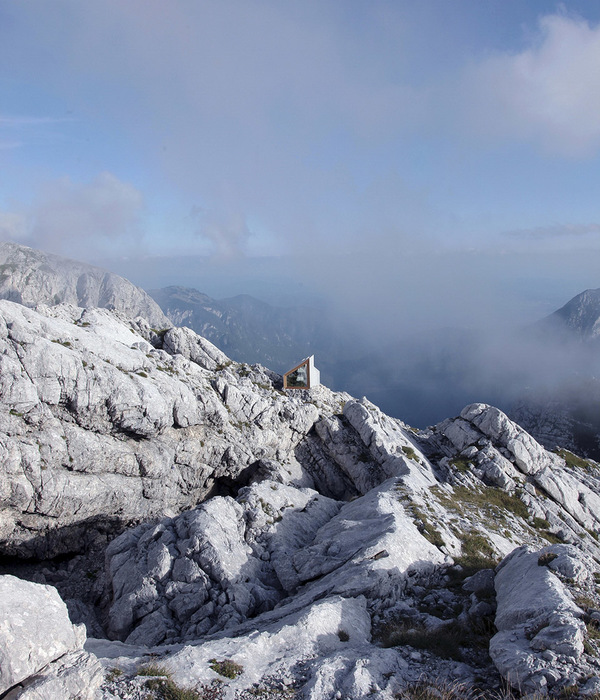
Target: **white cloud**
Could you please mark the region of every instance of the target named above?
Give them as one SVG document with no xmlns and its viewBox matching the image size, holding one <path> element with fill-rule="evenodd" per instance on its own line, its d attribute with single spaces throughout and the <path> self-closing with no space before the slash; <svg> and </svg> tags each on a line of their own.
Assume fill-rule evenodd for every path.
<svg viewBox="0 0 600 700">
<path fill-rule="evenodd" d="M 593 27 L 583 19 L 557 14 L 540 18 L 537 33 L 526 49 L 518 53 L 505 53 L 492 56 L 468 70 L 463 84 L 464 108 L 471 112 L 469 123 L 480 135 L 514 138 L 534 143 L 548 153 L 569 157 L 589 157 L 595 155 L 600 145 L 600 26 Z"/>
<path fill-rule="evenodd" d="M 28 237 L 28 230 L 27 217 L 20 213 L 5 211 L 0 211 L 0 240 L 10 240 L 24 242 Z"/>
<path fill-rule="evenodd" d="M 140 242 L 139 218 L 143 205 L 142 195 L 135 187 L 120 180 L 111 173 L 102 172 L 90 183 L 76 183 L 65 177 L 47 184 L 30 207 L 18 206 L 16 211 L 0 211 L 0 236 L 72 257 L 90 258 L 104 250 L 133 247 Z"/>
</svg>

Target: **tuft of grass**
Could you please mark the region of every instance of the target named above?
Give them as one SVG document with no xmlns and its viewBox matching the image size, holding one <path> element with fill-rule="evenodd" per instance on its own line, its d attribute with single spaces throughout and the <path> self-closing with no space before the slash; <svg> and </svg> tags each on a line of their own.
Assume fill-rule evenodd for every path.
<svg viewBox="0 0 600 700">
<path fill-rule="evenodd" d="M 538 559 L 538 566 L 546 566 L 555 559 L 559 556 L 553 552 L 547 552 L 540 555 Z"/>
<path fill-rule="evenodd" d="M 499 562 L 499 560 L 493 548 L 490 544 L 481 534 L 474 532 L 468 532 L 461 535 L 462 549 L 462 554 L 458 557 L 454 557 L 455 563 L 461 566 L 462 571 L 458 572 L 451 569 L 450 574 L 453 584 L 461 584 L 468 577 L 483 569 L 495 569 Z"/>
<path fill-rule="evenodd" d="M 421 680 L 408 684 L 401 689 L 394 697 L 398 700 L 483 700 L 485 696 L 478 689 L 458 681 L 451 682 L 440 680 Z M 497 700 L 508 700 L 508 696 L 503 695 L 501 699 L 499 695 Z"/>
<path fill-rule="evenodd" d="M 231 660 L 224 660 L 218 661 L 215 659 L 210 659 L 209 664 L 210 668 L 218 674 L 231 679 L 234 679 L 244 671 L 243 666 Z"/>
<path fill-rule="evenodd" d="M 135 373 L 142 378 L 147 378 L 148 376 L 146 372 L 142 371 L 139 371 Z"/>
<path fill-rule="evenodd" d="M 403 453 L 410 459 L 414 461 L 420 462 L 418 455 L 412 447 L 404 445 L 402 445 L 401 448 Z"/>
<path fill-rule="evenodd" d="M 136 675 L 139 676 L 160 677 L 171 678 L 171 672 L 167 667 L 156 664 L 151 663 L 142 666 L 137 669 Z"/>
<path fill-rule="evenodd" d="M 464 459 L 456 458 L 451 460 L 450 464 L 455 467 L 458 471 L 462 473 L 466 473 L 470 471 L 473 465 L 472 461 Z"/>
<path fill-rule="evenodd" d="M 114 667 L 107 671 L 106 678 L 107 682 L 111 682 L 115 680 L 123 675 L 123 670 L 117 667 Z"/>
<path fill-rule="evenodd" d="M 543 531 L 539 534 L 545 539 L 552 544 L 559 544 L 564 542 L 563 538 L 558 534 L 547 531 Z"/>
<path fill-rule="evenodd" d="M 337 635 L 341 642 L 348 642 L 350 638 L 348 632 L 342 629 L 339 629 Z"/>
<path fill-rule="evenodd" d="M 413 503 L 412 503 L 407 507 L 415 519 L 415 523 L 420 532 L 429 542 L 438 547 L 442 547 L 445 543 L 441 534 L 440 531 L 431 524 L 424 513 Z"/>
<path fill-rule="evenodd" d="M 148 689 L 155 691 L 153 697 L 157 700 L 203 700 L 205 694 L 201 695 L 197 690 L 182 688 L 169 678 L 151 678 L 145 684 Z"/>
</svg>

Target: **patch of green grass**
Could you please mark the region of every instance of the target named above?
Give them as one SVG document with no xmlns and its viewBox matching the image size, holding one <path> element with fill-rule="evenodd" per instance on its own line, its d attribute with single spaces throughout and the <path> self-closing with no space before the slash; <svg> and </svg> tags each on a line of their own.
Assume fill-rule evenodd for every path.
<svg viewBox="0 0 600 700">
<path fill-rule="evenodd" d="M 410 459 L 418 462 L 420 461 L 417 454 L 413 448 L 409 446 L 403 445 L 402 444 L 401 448 L 404 454 Z"/>
<path fill-rule="evenodd" d="M 227 368 L 232 365 L 232 361 L 225 361 L 227 362 L 220 363 L 216 365 L 215 370 L 216 371 L 221 371 Z"/>
<path fill-rule="evenodd" d="M 459 565 L 463 569 L 459 572 L 451 570 L 450 574 L 452 581 L 455 585 L 460 584 L 468 577 L 483 569 L 493 569 L 498 565 L 499 560 L 492 546 L 481 534 L 473 532 L 467 532 L 460 535 L 462 546 L 462 554 L 458 557 L 454 557 L 455 563 Z"/>
<path fill-rule="evenodd" d="M 492 487 L 486 487 L 482 489 L 472 488 L 464 486 L 455 486 L 454 491 L 456 500 L 460 501 L 479 508 L 492 515 L 496 510 L 507 511 L 517 516 L 527 519 L 529 515 L 527 508 L 518 496 L 510 494 L 500 488 Z"/>
<path fill-rule="evenodd" d="M 146 372 L 142 371 L 139 371 L 135 373 L 142 378 L 147 378 L 148 376 Z"/>
<path fill-rule="evenodd" d="M 600 630 L 595 622 L 590 621 L 586 623 L 586 633 L 584 641 L 584 650 L 588 655 L 598 657 L 598 640 L 600 640 Z"/>
<path fill-rule="evenodd" d="M 534 517 L 532 523 L 534 528 L 535 528 L 539 530 L 545 530 L 549 528 L 550 524 L 548 520 L 547 519 L 538 517 Z"/>
<path fill-rule="evenodd" d="M 211 659 L 209 663 L 210 668 L 218 674 L 233 680 L 243 672 L 243 666 L 231 660 L 223 660 L 219 661 L 215 659 Z"/>
<path fill-rule="evenodd" d="M 71 342 L 69 341 L 62 341 L 58 339 L 52 339 L 51 343 L 52 342 L 54 343 L 63 345 L 65 347 L 69 347 L 71 346 Z"/>
<path fill-rule="evenodd" d="M 14 416 L 21 417 L 23 416 L 23 413 L 19 412 L 14 409 L 10 409 L 9 414 Z"/>
<path fill-rule="evenodd" d="M 593 465 L 589 460 L 582 458 L 576 455 L 568 450 L 564 449 L 559 449 L 556 453 L 565 460 L 567 467 L 573 468 L 577 468 L 582 469 L 588 471 Z"/>
<path fill-rule="evenodd" d="M 466 473 L 470 471 L 473 465 L 472 461 L 460 458 L 456 458 L 452 460 L 451 459 L 450 464 L 455 467 L 458 471 L 462 473 Z"/>
<path fill-rule="evenodd" d="M 564 542 L 563 538 L 559 535 L 548 531 L 544 531 L 540 533 L 542 537 L 552 544 L 559 544 Z"/>
</svg>

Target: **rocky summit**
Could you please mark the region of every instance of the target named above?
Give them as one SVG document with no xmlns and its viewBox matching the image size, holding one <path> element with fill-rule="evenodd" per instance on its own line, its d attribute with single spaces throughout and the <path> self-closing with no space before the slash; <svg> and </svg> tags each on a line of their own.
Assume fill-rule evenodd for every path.
<svg viewBox="0 0 600 700">
<path fill-rule="evenodd" d="M 0 300 L 0 452 L 2 510 L 0 514 L 0 696 L 6 700 L 224 699 L 295 698 L 306 700 L 436 697 L 597 697 L 600 692 L 600 466 L 563 449 L 549 451 L 498 409 L 479 402 L 428 430 L 417 430 L 384 414 L 368 400 L 320 388 L 283 392 L 281 376 L 261 366 L 235 362 L 188 328 L 157 329 L 141 316 L 132 319 L 118 311 L 64 304 L 31 308 Z"/>
</svg>

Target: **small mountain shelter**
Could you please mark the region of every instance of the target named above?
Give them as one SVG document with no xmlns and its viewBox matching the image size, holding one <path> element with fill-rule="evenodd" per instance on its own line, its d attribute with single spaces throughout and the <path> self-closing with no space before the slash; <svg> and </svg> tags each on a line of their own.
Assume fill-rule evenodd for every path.
<svg viewBox="0 0 600 700">
<path fill-rule="evenodd" d="M 284 374 L 283 379 L 283 385 L 284 389 L 308 389 L 320 385 L 320 373 L 314 364 L 314 355 L 311 355 L 295 367 Z"/>
</svg>

